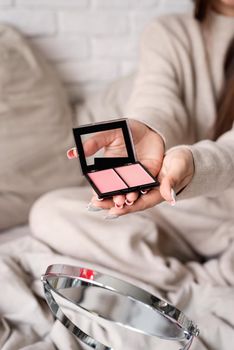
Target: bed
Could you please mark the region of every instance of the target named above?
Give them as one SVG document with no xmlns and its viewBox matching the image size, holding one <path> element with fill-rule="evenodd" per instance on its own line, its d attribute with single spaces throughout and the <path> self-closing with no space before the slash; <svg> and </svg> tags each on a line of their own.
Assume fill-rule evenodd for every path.
<svg viewBox="0 0 234 350">
<path fill-rule="evenodd" d="M 72 108 L 69 104 L 57 79 L 43 60 L 28 46 L 28 42 L 16 30 L 3 26 L 1 39 L 4 43 L 3 47 L 12 53 L 12 46 L 18 53 L 6 61 L 0 56 L 4 74 L 9 70 L 16 69 L 13 91 L 1 85 L 2 90 L 8 94 L 1 106 L 5 107 L 6 100 L 11 104 L 5 110 L 8 114 L 6 120 L 13 125 L 19 125 L 20 142 L 14 139 L 14 127 L 9 127 L 10 135 L 6 136 L 0 127 L 1 150 L 8 149 L 7 158 L 4 151 L 1 160 L 2 167 L 0 177 L 0 287 L 0 349 L 5 350 L 74 350 L 88 348 L 79 343 L 58 321 L 54 320 L 45 302 L 40 278 L 49 264 L 62 263 L 81 266 L 84 262 L 64 254 L 59 254 L 47 244 L 31 234 L 31 228 L 23 223 L 27 222 L 30 209 L 36 200 L 42 195 L 54 189 L 82 185 L 82 180 L 77 171 L 77 164 L 70 162 L 64 167 L 66 149 L 73 145 L 71 126 L 107 118 L 111 115 L 114 118 L 124 113 L 124 102 L 131 88 L 133 75 L 113 84 L 106 92 L 95 95 L 87 101 Z M 157 267 L 163 269 L 164 287 L 164 296 L 172 303 L 183 309 L 188 316 L 195 320 L 201 329 L 201 336 L 194 342 L 192 350 L 228 350 L 234 341 L 234 245 L 231 238 L 229 248 L 220 256 L 214 256 L 204 263 L 190 262 L 183 265 L 175 259 L 172 270 L 159 262 Z M 80 324 L 84 325 L 85 329 L 104 343 L 110 343 L 115 350 L 126 349 L 143 350 L 147 349 L 178 350 L 181 344 L 133 334 L 127 334 L 122 338 L 114 328 L 108 332 L 103 328 L 92 322 L 80 319 L 79 315 L 67 307 L 66 311 Z M 121 277 L 154 293 L 162 293 L 149 285 L 116 270 L 95 264 L 96 269 Z M 0 77 L 0 83 L 9 83 L 6 77 Z M 16 116 L 10 112 L 16 108 L 21 114 Z M 25 99 L 22 110 L 22 93 L 25 88 Z M 188 277 L 185 283 L 180 281 L 183 274 Z M 34 234 L 39 226 L 40 216 L 34 228 Z M 51 116 L 51 121 L 45 129 L 45 123 Z M 30 69 L 35 74 L 29 76 Z M 33 132 L 37 124 L 37 133 Z M 169 277 L 173 271 L 174 278 Z M 32 145 L 29 149 L 27 141 Z M 21 124 L 17 121 L 20 116 Z M 16 92 L 20 98 L 16 99 Z"/>
</svg>

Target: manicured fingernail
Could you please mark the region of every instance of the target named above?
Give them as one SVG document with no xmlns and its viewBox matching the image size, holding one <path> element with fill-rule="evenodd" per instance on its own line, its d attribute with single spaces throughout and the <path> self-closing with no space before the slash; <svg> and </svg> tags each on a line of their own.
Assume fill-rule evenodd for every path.
<svg viewBox="0 0 234 350">
<path fill-rule="evenodd" d="M 104 217 L 105 220 L 111 220 L 116 219 L 120 216 L 114 214 L 110 214 Z"/>
<path fill-rule="evenodd" d="M 73 148 L 67 151 L 67 155 L 68 159 L 74 159 L 72 158 L 76 157 L 77 153 L 76 148 Z"/>
<path fill-rule="evenodd" d="M 95 212 L 103 210 L 103 208 L 94 206 L 91 202 L 86 206 L 88 207 L 86 207 L 88 211 Z"/>
<path fill-rule="evenodd" d="M 134 201 L 129 201 L 127 198 L 125 201 L 125 204 L 129 206 L 133 205 Z"/>
<path fill-rule="evenodd" d="M 144 194 L 142 195 L 147 194 L 148 190 L 141 190 L 141 192 L 140 190 L 141 194 Z"/>
<path fill-rule="evenodd" d="M 171 191 L 171 199 L 172 197 L 171 203 L 170 201 L 171 206 L 175 206 L 176 204 L 176 194 L 174 190 L 172 188 Z"/>
<path fill-rule="evenodd" d="M 100 198 L 97 196 L 96 200 L 99 201 L 103 201 L 104 198 Z"/>
<path fill-rule="evenodd" d="M 115 202 L 115 207 L 118 209 L 123 209 L 124 205 L 120 205 L 116 203 Z"/>
</svg>

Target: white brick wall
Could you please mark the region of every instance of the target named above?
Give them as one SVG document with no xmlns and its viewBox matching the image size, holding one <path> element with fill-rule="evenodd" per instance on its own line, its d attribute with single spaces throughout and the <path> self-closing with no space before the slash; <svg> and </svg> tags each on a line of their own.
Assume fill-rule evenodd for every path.
<svg viewBox="0 0 234 350">
<path fill-rule="evenodd" d="M 108 82 L 134 70 L 137 63 L 137 51 L 139 35 L 143 28 L 153 17 L 172 12 L 183 12 L 192 10 L 192 0 L 0 0 L 0 22 L 8 23 L 20 29 L 38 47 L 57 70 L 70 94 L 74 97 L 104 87 Z"/>
<path fill-rule="evenodd" d="M 0 6 L 9 6 L 13 4 L 12 0 L 0 0 Z"/>
</svg>

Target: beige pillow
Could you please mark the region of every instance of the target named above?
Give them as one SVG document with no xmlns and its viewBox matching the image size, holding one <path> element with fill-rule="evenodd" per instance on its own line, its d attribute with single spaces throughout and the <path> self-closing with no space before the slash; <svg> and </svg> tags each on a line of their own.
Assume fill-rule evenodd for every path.
<svg viewBox="0 0 234 350">
<path fill-rule="evenodd" d="M 76 161 L 69 161 L 66 157 L 66 150 L 74 144 L 72 133 L 72 112 L 65 94 L 64 90 L 54 72 L 40 55 L 28 43 L 17 31 L 4 25 L 0 25 L 0 230 L 8 228 L 26 222 L 31 205 L 41 194 L 56 188 L 80 184 L 79 167 Z"/>
<path fill-rule="evenodd" d="M 81 103 L 76 105 L 74 119 L 74 125 L 80 125 L 84 124 L 88 122 L 99 122 L 105 120 L 107 120 L 124 117 L 129 117 L 126 113 L 128 100 L 131 93 L 134 82 L 136 76 L 134 72 L 128 76 L 122 77 L 115 81 L 111 83 L 104 89 L 98 92 L 95 92 L 91 95 L 86 96 L 85 100 Z"/>
</svg>

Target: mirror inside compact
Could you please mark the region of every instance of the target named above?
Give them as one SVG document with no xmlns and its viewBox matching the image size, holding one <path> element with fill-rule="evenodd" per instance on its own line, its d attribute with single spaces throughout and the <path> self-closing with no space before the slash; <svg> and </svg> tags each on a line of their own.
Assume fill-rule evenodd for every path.
<svg viewBox="0 0 234 350">
<path fill-rule="evenodd" d="M 85 134 L 81 134 L 81 140 L 85 155 L 85 160 L 87 165 L 95 167 L 95 169 L 104 169 L 116 164 L 119 161 L 116 158 L 120 158 L 119 163 L 120 165 L 129 162 L 128 153 L 126 146 L 122 128 L 117 128 L 104 131 L 92 132 Z M 103 144 L 104 139 L 110 142 L 114 141 L 114 145 L 108 150 Z"/>
<path fill-rule="evenodd" d="M 169 340 L 186 341 L 183 350 L 189 349 L 193 339 L 199 332 L 197 326 L 180 311 L 165 301 L 151 294 L 144 290 L 122 280 L 89 269 L 65 265 L 53 265 L 48 267 L 47 271 L 42 277 L 47 302 L 52 312 L 68 329 L 82 341 L 94 348 L 99 349 L 110 349 L 110 347 L 102 344 L 79 328 L 79 325 L 74 325 L 72 321 L 64 314 L 55 296 L 62 298 L 76 307 L 78 313 L 85 312 L 86 316 L 91 318 L 97 321 L 104 320 L 122 327 L 126 329 L 147 335 Z"/>
</svg>

